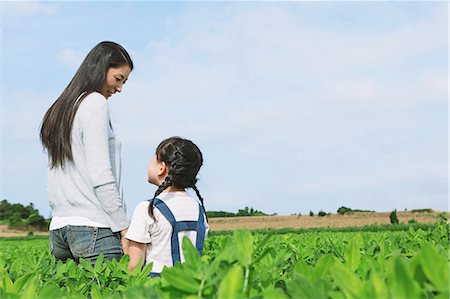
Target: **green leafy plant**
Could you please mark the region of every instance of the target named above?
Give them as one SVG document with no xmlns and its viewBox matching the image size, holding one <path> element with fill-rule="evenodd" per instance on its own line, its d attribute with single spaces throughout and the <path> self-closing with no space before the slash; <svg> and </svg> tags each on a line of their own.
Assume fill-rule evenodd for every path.
<svg viewBox="0 0 450 299">
<path fill-rule="evenodd" d="M 205 243 L 204 253 L 201 257 L 196 249 L 186 237 L 182 242 L 185 261 L 163 270 L 161 278 L 148 278 L 153 263 L 128 271 L 129 256 L 125 256 L 119 261 L 109 261 L 100 256 L 94 263 L 81 259 L 79 265 L 69 259 L 67 263 L 56 262 L 49 252 L 47 238 L 0 239 L 0 298 L 193 298 L 371 298 L 449 298 L 448 249 L 449 223 L 439 222 L 433 225 L 425 226 L 409 225 L 407 230 L 351 231 L 307 231 L 278 233 L 274 231 L 264 232 L 237 231 L 227 234 L 210 236 Z"/>
</svg>

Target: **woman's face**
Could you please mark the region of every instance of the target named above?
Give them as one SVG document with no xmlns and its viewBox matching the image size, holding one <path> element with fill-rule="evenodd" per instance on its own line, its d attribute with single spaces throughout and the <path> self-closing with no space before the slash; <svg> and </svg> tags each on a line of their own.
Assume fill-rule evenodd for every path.
<svg viewBox="0 0 450 299">
<path fill-rule="evenodd" d="M 105 84 L 100 92 L 106 98 L 108 98 L 117 92 L 121 92 L 123 85 L 126 82 L 131 71 L 130 67 L 128 65 L 124 65 L 117 68 L 109 68 L 106 75 L 106 80 Z"/>
</svg>

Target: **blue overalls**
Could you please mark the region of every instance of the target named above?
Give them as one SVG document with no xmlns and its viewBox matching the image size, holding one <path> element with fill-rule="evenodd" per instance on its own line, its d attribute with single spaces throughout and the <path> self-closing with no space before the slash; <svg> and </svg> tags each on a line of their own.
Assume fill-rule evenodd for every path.
<svg viewBox="0 0 450 299">
<path fill-rule="evenodd" d="M 177 221 L 172 213 L 168 207 L 164 202 L 157 198 L 155 198 L 153 204 L 171 224 L 172 228 L 171 243 L 172 263 L 174 265 L 177 261 L 181 261 L 180 250 L 178 232 L 183 231 L 193 230 L 197 232 L 196 242 L 195 246 L 201 256 L 203 250 L 206 231 L 206 227 L 204 221 L 204 214 L 202 206 L 199 203 L 199 217 L 197 221 Z M 160 273 L 153 272 L 148 275 L 151 277 L 159 277 Z"/>
</svg>

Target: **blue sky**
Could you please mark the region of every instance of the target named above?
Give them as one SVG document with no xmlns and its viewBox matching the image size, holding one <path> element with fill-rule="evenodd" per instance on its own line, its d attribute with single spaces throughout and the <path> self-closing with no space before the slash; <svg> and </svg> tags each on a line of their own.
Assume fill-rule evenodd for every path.
<svg viewBox="0 0 450 299">
<path fill-rule="evenodd" d="M 46 190 L 46 156 L 42 151 L 38 135 L 40 123 L 45 112 L 63 90 L 90 49 L 100 41 L 113 40 L 123 45 L 134 59 L 135 67 L 122 93 L 111 98 L 110 113 L 116 133 L 122 142 L 122 155 L 124 192 L 129 214 L 140 201 L 151 198 L 156 188 L 145 181 L 147 164 L 160 140 L 175 135 L 191 139 L 202 149 L 206 161 L 200 173 L 198 186 L 204 197 L 207 210 L 235 211 L 246 206 L 282 215 L 323 211 L 334 213 L 341 206 L 379 211 L 425 208 L 448 211 L 448 2 L 128 2 L 115 2 L 2 2 L 1 155 L 1 198 L 25 204 L 32 202 L 46 217 L 50 214 Z"/>
</svg>

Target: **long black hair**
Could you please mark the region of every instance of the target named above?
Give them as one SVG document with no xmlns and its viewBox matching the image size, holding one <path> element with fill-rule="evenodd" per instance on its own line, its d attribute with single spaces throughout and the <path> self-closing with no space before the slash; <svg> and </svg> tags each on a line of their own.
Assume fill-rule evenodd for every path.
<svg viewBox="0 0 450 299">
<path fill-rule="evenodd" d="M 63 167 L 66 160 L 73 161 L 71 145 L 71 130 L 76 112 L 80 104 L 88 94 L 95 91 L 100 92 L 106 81 L 106 75 L 109 68 L 117 68 L 127 64 L 133 70 L 133 63 L 127 51 L 120 45 L 116 43 L 108 41 L 104 41 L 95 46 L 88 54 L 78 69 L 71 81 L 58 98 L 48 110 L 43 119 L 40 132 L 40 139 L 49 156 L 51 168 L 58 167 Z"/>
<path fill-rule="evenodd" d="M 153 208 L 154 199 L 163 191 L 170 186 L 181 189 L 191 188 L 195 191 L 197 196 L 206 215 L 206 211 L 204 205 L 204 201 L 196 185 L 198 180 L 197 175 L 203 163 L 203 157 L 200 150 L 192 141 L 179 137 L 171 137 L 161 142 L 156 149 L 156 158 L 160 161 L 165 162 L 169 169 L 168 174 L 163 183 L 159 186 L 150 202 L 148 210 L 149 215 L 154 219 Z"/>
</svg>

